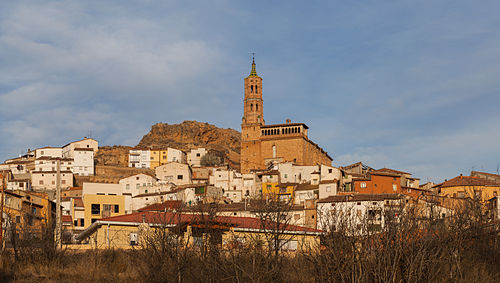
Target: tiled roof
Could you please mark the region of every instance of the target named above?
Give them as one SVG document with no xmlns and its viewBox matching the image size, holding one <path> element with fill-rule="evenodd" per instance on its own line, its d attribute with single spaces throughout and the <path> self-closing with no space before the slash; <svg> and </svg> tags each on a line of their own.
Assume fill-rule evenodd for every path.
<svg viewBox="0 0 500 283">
<path fill-rule="evenodd" d="M 382 176 L 395 177 L 400 178 L 401 176 L 400 174 L 388 172 L 389 171 L 381 171 L 375 170 L 377 171 L 372 171 L 367 174 L 371 174 L 370 175 Z"/>
<path fill-rule="evenodd" d="M 441 187 L 445 187 L 464 186 L 493 186 L 495 185 L 500 186 L 499 182 L 492 181 L 477 177 L 465 176 L 458 176 L 454 178 L 444 182 L 439 186 Z"/>
<path fill-rule="evenodd" d="M 336 179 L 332 180 L 325 180 L 320 182 L 320 184 L 327 184 L 336 183 L 339 181 Z"/>
<path fill-rule="evenodd" d="M 56 160 L 65 161 L 75 161 L 72 159 L 66 158 L 62 158 L 46 156 L 42 156 L 35 159 L 38 160 L 51 160 L 58 161 Z"/>
<path fill-rule="evenodd" d="M 193 214 L 178 214 L 170 212 L 159 212 L 145 211 L 131 214 L 111 217 L 98 220 L 98 222 L 103 224 L 112 223 L 134 223 L 138 224 L 142 223 L 155 224 L 171 224 L 176 225 L 182 223 L 188 224 L 191 223 L 204 223 L 208 222 L 225 225 L 232 227 L 236 230 L 254 229 L 259 230 L 269 227 L 273 227 L 273 222 L 269 221 L 265 221 L 258 218 L 248 217 L 221 216 L 211 217 L 207 215 Z M 303 232 L 320 233 L 324 231 L 316 229 L 293 225 L 288 225 L 282 224 L 280 230 L 282 229 L 289 232 Z"/>
<path fill-rule="evenodd" d="M 74 151 L 94 151 L 93 148 L 75 148 Z"/>
<path fill-rule="evenodd" d="M 64 222 L 67 222 L 72 223 L 72 216 L 70 215 L 62 215 L 61 219 L 63 223 Z"/>
<path fill-rule="evenodd" d="M 319 185 L 312 185 L 309 183 L 302 183 L 304 184 L 299 184 L 295 189 L 295 191 L 312 190 L 319 189 Z"/>
<path fill-rule="evenodd" d="M 83 203 L 82 198 L 74 198 L 74 207 L 84 207 Z"/>
<path fill-rule="evenodd" d="M 139 194 L 133 197 L 134 198 L 146 197 L 151 196 L 156 196 L 165 195 L 173 192 L 171 191 L 164 191 L 160 192 L 155 192 Z"/>
<path fill-rule="evenodd" d="M 182 201 L 178 200 L 170 200 L 162 203 L 158 203 L 149 205 L 142 208 L 137 211 L 162 211 L 176 209 L 180 207 L 182 203 Z"/>
<path fill-rule="evenodd" d="M 396 174 L 406 174 L 411 175 L 411 173 L 400 171 L 388 168 L 383 168 L 373 171 L 376 172 L 384 172 Z"/>
</svg>

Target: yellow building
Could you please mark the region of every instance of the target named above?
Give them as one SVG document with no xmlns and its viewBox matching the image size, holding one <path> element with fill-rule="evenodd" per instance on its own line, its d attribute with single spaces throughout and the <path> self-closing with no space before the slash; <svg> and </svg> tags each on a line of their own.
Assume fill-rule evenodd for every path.
<svg viewBox="0 0 500 283">
<path fill-rule="evenodd" d="M 458 176 L 454 178 L 444 182 L 438 186 L 440 196 L 445 196 L 461 198 L 469 198 L 481 201 L 483 203 L 492 198 L 500 193 L 500 184 L 494 181 L 483 179 L 478 177 L 464 176 Z"/>
<path fill-rule="evenodd" d="M 262 182 L 261 189 L 262 197 L 266 199 L 268 198 L 277 200 L 290 201 L 293 203 L 294 199 L 294 190 L 297 184 L 293 183 L 280 183 L 280 176 L 278 171 L 269 171 L 261 174 Z"/>
<path fill-rule="evenodd" d="M 86 228 L 99 219 L 104 218 L 121 215 L 125 214 L 125 195 L 104 195 L 84 194 L 82 199 L 84 208 L 84 227 Z"/>
<path fill-rule="evenodd" d="M 161 212 L 146 211 L 126 215 L 106 218 L 95 222 L 78 236 L 77 240 L 82 241 L 90 237 L 88 243 L 98 248 L 121 248 L 125 249 L 144 244 L 145 237 L 154 235 L 154 227 L 167 227 L 173 235 L 180 236 L 181 240 L 185 240 L 184 245 L 195 247 L 207 240 L 207 231 L 218 230 L 216 241 L 220 244 L 221 248 L 228 249 L 238 245 L 260 245 L 266 248 L 269 237 L 269 227 L 276 226 L 271 222 L 264 222 L 257 218 L 249 217 L 218 216 L 210 219 L 197 214 L 179 214 L 168 212 Z M 281 250 L 293 252 L 298 251 L 309 251 L 319 248 L 319 238 L 322 231 L 311 228 L 292 225 L 288 225 L 280 234 L 280 238 L 283 242 Z"/>
<path fill-rule="evenodd" d="M 168 150 L 166 149 L 161 149 L 159 150 L 151 150 L 150 153 L 150 168 L 153 169 L 154 169 L 159 166 L 166 164 L 168 159 Z"/>
<path fill-rule="evenodd" d="M 4 229 L 10 229 L 14 228 L 18 232 L 20 237 L 23 237 L 22 233 L 28 233 L 36 235 L 40 235 L 47 226 L 52 224 L 55 219 L 55 213 L 56 207 L 54 203 L 48 199 L 48 195 L 44 193 L 15 190 L 17 191 L 8 190 L 4 191 L 4 222 Z"/>
</svg>

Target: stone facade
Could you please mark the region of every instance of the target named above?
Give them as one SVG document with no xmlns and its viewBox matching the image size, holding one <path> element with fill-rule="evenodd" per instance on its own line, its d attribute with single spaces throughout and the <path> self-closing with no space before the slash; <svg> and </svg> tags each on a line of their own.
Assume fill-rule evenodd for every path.
<svg viewBox="0 0 500 283">
<path fill-rule="evenodd" d="M 288 119 L 285 124 L 265 125 L 263 114 L 262 83 L 262 78 L 257 75 L 256 70 L 255 62 L 253 61 L 250 75 L 244 79 L 244 114 L 242 120 L 241 163 L 241 172 L 246 173 L 257 170 L 264 170 L 275 161 L 280 162 L 292 162 L 298 165 L 331 165 L 332 159 L 326 152 L 317 145 L 308 139 L 307 133 L 308 127 L 302 123 L 292 123 Z"/>
</svg>

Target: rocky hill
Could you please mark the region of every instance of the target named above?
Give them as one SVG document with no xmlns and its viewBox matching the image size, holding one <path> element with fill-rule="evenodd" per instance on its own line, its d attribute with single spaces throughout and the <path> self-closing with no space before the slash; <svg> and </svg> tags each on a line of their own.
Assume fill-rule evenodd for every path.
<svg viewBox="0 0 500 283">
<path fill-rule="evenodd" d="M 104 146 L 100 147 L 95 157 L 96 165 L 107 166 L 117 166 L 128 167 L 128 154 L 131 147 L 129 146 L 119 146 L 113 145 L 115 146 Z"/>
<path fill-rule="evenodd" d="M 143 136 L 137 147 L 152 148 L 165 148 L 170 147 L 186 151 L 200 147 L 204 147 L 214 154 L 223 158 L 232 168 L 239 169 L 240 165 L 240 149 L 241 135 L 238 131 L 231 129 L 223 129 L 207 123 L 203 123 L 195 121 L 185 121 L 179 124 L 158 123 L 152 126 L 150 132 Z M 96 165 L 117 166 L 128 166 L 128 153 L 131 147 L 127 146 L 101 146 L 96 156 Z"/>
<path fill-rule="evenodd" d="M 239 169 L 241 135 L 238 131 L 231 129 L 223 129 L 207 123 L 203 123 L 195 121 L 185 121 L 179 124 L 158 123 L 152 126 L 151 130 L 142 138 L 137 147 L 160 148 L 165 148 L 170 147 L 186 151 L 200 147 L 206 148 L 210 151 L 223 158 L 231 167 Z"/>
</svg>

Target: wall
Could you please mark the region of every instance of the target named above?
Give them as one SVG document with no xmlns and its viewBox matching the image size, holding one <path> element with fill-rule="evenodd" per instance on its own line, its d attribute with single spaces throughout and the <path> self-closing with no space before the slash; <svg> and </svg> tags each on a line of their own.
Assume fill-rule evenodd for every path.
<svg viewBox="0 0 500 283">
<path fill-rule="evenodd" d="M 84 206 L 85 222 L 85 229 L 92 224 L 92 219 L 97 219 L 125 214 L 125 196 L 121 195 L 104 195 L 84 194 L 82 198 Z M 100 214 L 92 214 L 92 204 L 99 204 L 100 208 Z M 106 213 L 104 210 L 104 205 L 111 205 L 111 209 L 108 216 Z M 114 205 L 118 205 L 118 212 L 115 212 L 115 208 Z"/>
</svg>

